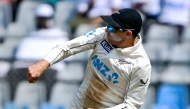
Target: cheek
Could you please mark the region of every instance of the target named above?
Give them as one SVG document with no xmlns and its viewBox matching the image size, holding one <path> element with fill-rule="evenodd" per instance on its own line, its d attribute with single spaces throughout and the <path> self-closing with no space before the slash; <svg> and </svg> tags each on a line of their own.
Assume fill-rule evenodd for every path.
<svg viewBox="0 0 190 109">
<path fill-rule="evenodd" d="M 115 34 L 112 33 L 110 34 L 111 36 L 114 41 L 121 41 L 123 39 Z"/>
</svg>

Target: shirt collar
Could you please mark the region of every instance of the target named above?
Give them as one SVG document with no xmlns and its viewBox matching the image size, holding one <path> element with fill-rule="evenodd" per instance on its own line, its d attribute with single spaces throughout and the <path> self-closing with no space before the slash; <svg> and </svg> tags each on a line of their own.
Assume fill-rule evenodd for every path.
<svg viewBox="0 0 190 109">
<path fill-rule="evenodd" d="M 138 33 L 139 38 L 138 36 L 137 43 L 133 46 L 125 48 L 114 48 L 120 51 L 125 54 L 129 54 L 133 52 L 141 45 L 142 41 L 141 35 L 139 34 Z"/>
</svg>

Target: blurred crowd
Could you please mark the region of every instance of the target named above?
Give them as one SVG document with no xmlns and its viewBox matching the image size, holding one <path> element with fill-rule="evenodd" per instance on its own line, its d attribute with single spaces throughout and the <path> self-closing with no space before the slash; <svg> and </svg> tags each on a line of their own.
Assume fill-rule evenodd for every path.
<svg viewBox="0 0 190 109">
<path fill-rule="evenodd" d="M 30 84 L 26 82 L 27 67 L 40 60 L 55 46 L 80 36 L 97 28 L 106 25 L 99 16 L 102 15 L 109 15 L 120 9 L 127 8 L 132 8 L 137 10 L 140 12 L 143 19 L 143 25 L 140 33 L 142 36 L 144 47 L 149 57 L 152 64 L 152 70 L 151 83 L 149 88 L 143 105 L 140 109 L 189 109 L 189 103 L 190 65 L 190 1 L 188 0 L 0 0 L 0 109 L 67 109 L 76 93 L 77 89 L 82 81 L 84 74 L 85 66 L 90 55 L 91 51 L 86 51 L 70 57 L 52 66 L 47 70 L 38 83 L 34 84 Z"/>
</svg>

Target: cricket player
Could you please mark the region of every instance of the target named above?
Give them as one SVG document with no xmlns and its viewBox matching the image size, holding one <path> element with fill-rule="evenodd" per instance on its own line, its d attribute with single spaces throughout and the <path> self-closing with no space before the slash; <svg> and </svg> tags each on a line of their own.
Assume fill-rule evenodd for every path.
<svg viewBox="0 0 190 109">
<path fill-rule="evenodd" d="M 148 86 L 150 82 L 151 70 L 151 65 L 146 53 L 143 47 L 142 43 L 142 39 L 139 33 L 141 29 L 142 24 L 142 20 L 140 14 L 136 10 L 132 9 L 123 9 L 109 16 L 101 16 L 102 19 L 107 23 L 107 27 L 101 27 L 94 30 L 86 34 L 76 38 L 61 45 L 58 45 L 51 50 L 45 57 L 45 58 L 33 65 L 28 67 L 28 74 L 27 76 L 29 83 L 35 83 L 43 72 L 50 66 L 70 56 L 86 50 L 93 49 L 93 51 L 89 59 L 86 67 L 86 71 L 84 79 L 77 93 L 77 95 L 70 108 L 73 109 L 135 109 L 139 109 L 143 102 Z"/>
</svg>

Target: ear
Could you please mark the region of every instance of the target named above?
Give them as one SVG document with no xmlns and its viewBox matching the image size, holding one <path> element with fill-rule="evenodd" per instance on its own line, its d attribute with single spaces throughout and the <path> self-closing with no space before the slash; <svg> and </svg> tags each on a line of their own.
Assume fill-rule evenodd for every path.
<svg viewBox="0 0 190 109">
<path fill-rule="evenodd" d="M 131 38 L 132 36 L 132 32 L 129 30 L 127 30 L 126 35 L 127 38 Z"/>
</svg>

